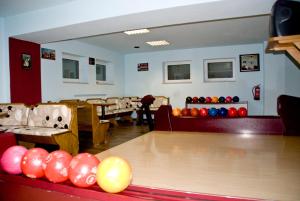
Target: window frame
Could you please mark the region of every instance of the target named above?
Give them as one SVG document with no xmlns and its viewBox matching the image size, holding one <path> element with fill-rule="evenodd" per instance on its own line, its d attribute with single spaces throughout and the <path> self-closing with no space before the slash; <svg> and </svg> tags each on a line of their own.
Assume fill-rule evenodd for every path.
<svg viewBox="0 0 300 201">
<path fill-rule="evenodd" d="M 67 53 L 63 53 L 62 56 L 61 63 L 62 61 L 62 76 L 63 82 L 68 83 L 77 83 L 81 82 L 81 72 L 80 68 L 81 62 L 81 58 L 80 56 Z M 78 61 L 78 79 L 76 78 L 77 79 L 68 78 L 64 78 L 64 72 L 63 72 L 64 70 L 63 59 L 67 59 L 71 60 Z"/>
<path fill-rule="evenodd" d="M 223 58 L 221 59 L 204 59 L 203 66 L 204 64 L 204 82 L 232 82 L 236 81 L 236 63 L 235 58 Z M 232 64 L 232 77 L 228 78 L 209 78 L 208 75 L 208 69 L 209 63 L 221 63 L 223 62 L 231 62 Z"/>
<path fill-rule="evenodd" d="M 107 81 L 107 64 L 103 62 L 96 62 L 95 65 L 95 70 L 96 70 L 95 74 L 95 78 L 97 83 L 106 83 Z M 105 80 L 98 80 L 97 77 L 97 65 L 100 65 L 105 66 Z"/>
<path fill-rule="evenodd" d="M 163 69 L 164 74 L 163 79 L 163 83 L 167 84 L 186 83 L 191 83 L 192 81 L 192 72 L 191 74 L 192 68 L 192 61 L 190 60 L 186 60 L 182 61 L 170 61 L 164 62 Z M 168 66 L 173 65 L 182 65 L 184 64 L 188 64 L 189 66 L 189 70 L 190 78 L 188 79 L 173 80 L 169 80 L 168 77 Z"/>
</svg>

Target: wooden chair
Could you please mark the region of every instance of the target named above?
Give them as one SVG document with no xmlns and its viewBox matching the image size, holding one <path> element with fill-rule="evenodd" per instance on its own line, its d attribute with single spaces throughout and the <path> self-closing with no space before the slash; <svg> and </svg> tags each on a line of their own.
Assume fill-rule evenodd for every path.
<svg viewBox="0 0 300 201">
<path fill-rule="evenodd" d="M 277 100 L 277 111 L 281 118 L 284 125 L 284 135 L 300 135 L 300 125 L 299 121 L 300 107 L 300 97 L 296 97 L 287 95 L 280 95 Z"/>
<path fill-rule="evenodd" d="M 108 139 L 108 134 L 109 124 L 110 126 L 109 120 L 100 120 L 98 114 L 97 110 L 98 104 L 91 104 L 89 103 L 85 102 L 77 105 L 78 125 L 79 132 L 80 131 L 85 131 L 92 132 L 93 144 L 94 147 L 98 147 L 101 143 L 106 143 Z"/>
</svg>

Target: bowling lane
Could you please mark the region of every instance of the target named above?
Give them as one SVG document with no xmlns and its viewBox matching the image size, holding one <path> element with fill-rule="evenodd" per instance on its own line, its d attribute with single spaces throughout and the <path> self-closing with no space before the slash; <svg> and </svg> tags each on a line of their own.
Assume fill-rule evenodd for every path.
<svg viewBox="0 0 300 201">
<path fill-rule="evenodd" d="M 254 135 L 239 135 L 206 133 L 184 132 L 170 132 L 154 131 L 137 138 L 96 155 L 100 160 L 108 156 L 115 155 L 122 157 L 128 160 L 132 166 L 133 170 L 133 185 L 201 193 L 264 199 L 287 200 L 300 200 L 300 137 L 284 136 Z"/>
</svg>

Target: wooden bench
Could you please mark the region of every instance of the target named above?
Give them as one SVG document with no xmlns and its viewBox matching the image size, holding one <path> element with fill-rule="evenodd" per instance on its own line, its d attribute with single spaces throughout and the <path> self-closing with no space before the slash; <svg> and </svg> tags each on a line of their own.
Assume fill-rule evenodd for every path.
<svg viewBox="0 0 300 201">
<path fill-rule="evenodd" d="M 8 113 L 7 117 L 0 120 L 0 130 L 3 132 L 11 132 L 16 134 L 16 137 L 19 142 L 22 141 L 27 142 L 33 144 L 37 143 L 46 144 L 53 144 L 58 145 L 60 149 L 64 150 L 74 155 L 78 154 L 79 146 L 78 138 L 77 115 L 76 110 L 73 106 L 64 104 L 52 103 L 46 103 L 35 105 L 37 106 L 28 107 L 23 104 L 13 104 L 10 103 L 6 104 L 1 104 L 0 107 L 1 110 L 6 110 Z"/>
<path fill-rule="evenodd" d="M 77 106 L 78 122 L 78 127 L 80 131 L 85 131 L 92 132 L 93 144 L 94 147 L 98 147 L 101 143 L 106 143 L 108 139 L 108 131 L 110 124 L 109 120 L 100 120 L 97 111 L 98 104 L 90 104 L 86 102 L 81 104 Z"/>
</svg>

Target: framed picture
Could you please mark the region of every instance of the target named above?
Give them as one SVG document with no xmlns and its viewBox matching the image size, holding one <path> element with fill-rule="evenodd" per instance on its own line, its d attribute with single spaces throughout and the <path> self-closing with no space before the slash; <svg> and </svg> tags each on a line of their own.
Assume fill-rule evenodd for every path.
<svg viewBox="0 0 300 201">
<path fill-rule="evenodd" d="M 89 65 L 95 65 L 95 58 L 93 58 L 89 57 Z"/>
<path fill-rule="evenodd" d="M 256 71 L 260 71 L 259 54 L 246 54 L 244 55 L 240 55 L 240 72 L 247 72 Z"/>
<path fill-rule="evenodd" d="M 44 59 L 55 60 L 55 50 L 45 48 L 41 48 L 41 57 Z"/>
<path fill-rule="evenodd" d="M 147 63 L 139 63 L 137 66 L 137 70 L 140 71 L 148 71 L 149 69 L 149 64 Z"/>
<path fill-rule="evenodd" d="M 31 61 L 32 63 L 31 59 L 31 55 L 27 54 L 22 54 L 21 58 L 22 60 L 22 68 L 25 69 L 30 69 L 31 67 Z"/>
</svg>

